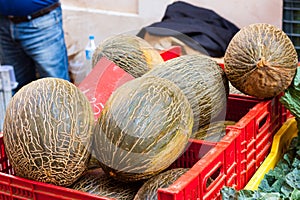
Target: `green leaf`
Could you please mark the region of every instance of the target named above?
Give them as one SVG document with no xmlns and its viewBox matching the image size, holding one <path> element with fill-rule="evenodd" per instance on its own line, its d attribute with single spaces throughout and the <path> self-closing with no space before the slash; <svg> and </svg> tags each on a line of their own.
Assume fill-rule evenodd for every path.
<svg viewBox="0 0 300 200">
<path fill-rule="evenodd" d="M 290 149 L 300 149 L 300 147 L 297 142 L 298 140 L 295 136 L 294 139 L 293 137 L 290 143 L 289 148 Z"/>
<path fill-rule="evenodd" d="M 299 150 L 297 151 L 297 155 L 300 159 L 300 144 L 299 146 Z"/>
<path fill-rule="evenodd" d="M 300 68 L 298 67 L 294 78 L 293 81 L 290 86 L 286 89 L 284 94 L 280 99 L 280 101 L 295 117 L 300 118 L 300 101 L 297 100 L 300 99 Z"/>
<path fill-rule="evenodd" d="M 300 190 L 296 189 L 295 188 L 291 195 L 291 200 L 299 200 L 300 198 Z"/>
<path fill-rule="evenodd" d="M 266 174 L 264 178 L 259 185 L 258 188 L 259 191 L 267 193 L 276 192 L 280 192 L 282 185 L 283 184 L 285 180 L 283 178 L 275 179 L 270 183 L 272 184 L 269 184 L 268 179 L 272 178 L 274 176 L 269 176 L 269 174 Z"/>
<path fill-rule="evenodd" d="M 280 188 L 280 194 L 282 194 L 282 197 L 289 197 L 293 191 L 294 189 L 294 188 L 290 186 L 290 185 L 285 182 L 281 185 L 283 186 Z"/>
<path fill-rule="evenodd" d="M 260 196 L 258 192 L 257 191 L 245 190 L 240 190 L 238 193 L 238 200 L 254 200 L 259 198 Z"/>
<path fill-rule="evenodd" d="M 293 139 L 288 149 L 281 159 L 278 162 L 273 170 L 271 170 L 265 175 L 258 188 L 261 194 L 265 193 L 269 194 L 276 193 L 280 194 L 282 199 L 286 199 L 290 200 L 292 195 L 298 197 L 298 190 L 300 190 L 300 162 L 299 137 Z"/>
<path fill-rule="evenodd" d="M 278 193 L 260 193 L 261 196 L 257 199 L 259 200 L 281 200 L 280 194 Z"/>
<path fill-rule="evenodd" d="M 291 166 L 292 164 L 292 162 L 295 156 L 295 152 L 294 149 L 289 149 L 283 156 L 283 161 L 281 162 L 286 162 L 288 166 Z"/>
<path fill-rule="evenodd" d="M 221 190 L 222 199 L 225 200 L 282 200 L 280 196 L 280 193 L 276 193 L 272 192 L 273 193 L 267 193 L 261 192 L 257 190 L 251 191 L 253 190 L 240 190 L 238 191 L 233 188 L 224 186 Z"/>
<path fill-rule="evenodd" d="M 298 189 L 300 189 L 300 170 L 298 168 L 294 168 L 288 175 L 287 173 L 286 180 L 287 184 L 292 187 Z"/>
<path fill-rule="evenodd" d="M 276 166 L 273 171 L 274 171 L 274 176 L 277 178 L 284 178 L 285 175 L 291 171 L 291 168 L 289 163 L 283 159 L 281 159 L 276 165 Z"/>
<path fill-rule="evenodd" d="M 293 161 L 292 166 L 293 168 L 297 168 L 300 169 L 300 159 L 297 157 L 295 157 Z M 299 151 L 296 153 L 300 153 L 300 149 Z"/>
<path fill-rule="evenodd" d="M 224 186 L 221 190 L 220 192 L 223 200 L 228 200 L 237 199 L 237 191 L 233 188 Z"/>
</svg>

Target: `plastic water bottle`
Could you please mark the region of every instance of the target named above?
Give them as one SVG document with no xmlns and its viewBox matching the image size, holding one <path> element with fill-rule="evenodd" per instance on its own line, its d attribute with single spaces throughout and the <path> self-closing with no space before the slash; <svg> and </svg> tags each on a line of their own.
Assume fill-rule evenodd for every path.
<svg viewBox="0 0 300 200">
<path fill-rule="evenodd" d="M 96 48 L 94 35 L 89 35 L 89 40 L 85 48 L 86 65 L 87 73 L 88 74 L 92 69 L 93 68 L 92 63 L 92 57 L 94 52 Z"/>
</svg>

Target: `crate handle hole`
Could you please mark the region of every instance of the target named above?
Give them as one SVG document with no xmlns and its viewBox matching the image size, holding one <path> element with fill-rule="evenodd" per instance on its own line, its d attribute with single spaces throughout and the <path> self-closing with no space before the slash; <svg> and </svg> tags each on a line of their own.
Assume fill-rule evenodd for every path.
<svg viewBox="0 0 300 200">
<path fill-rule="evenodd" d="M 269 112 L 265 112 L 258 120 L 258 130 L 261 130 L 270 120 L 269 115 L 270 117 Z"/>
<path fill-rule="evenodd" d="M 207 178 L 206 183 L 206 188 L 209 188 L 215 181 L 220 175 L 221 174 L 221 170 L 222 166 L 220 166 Z"/>
</svg>

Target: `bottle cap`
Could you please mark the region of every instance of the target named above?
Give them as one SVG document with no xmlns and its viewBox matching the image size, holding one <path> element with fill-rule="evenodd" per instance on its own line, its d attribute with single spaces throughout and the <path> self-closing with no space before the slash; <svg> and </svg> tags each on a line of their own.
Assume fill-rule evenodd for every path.
<svg viewBox="0 0 300 200">
<path fill-rule="evenodd" d="M 94 39 L 94 35 L 89 35 L 89 39 Z"/>
</svg>

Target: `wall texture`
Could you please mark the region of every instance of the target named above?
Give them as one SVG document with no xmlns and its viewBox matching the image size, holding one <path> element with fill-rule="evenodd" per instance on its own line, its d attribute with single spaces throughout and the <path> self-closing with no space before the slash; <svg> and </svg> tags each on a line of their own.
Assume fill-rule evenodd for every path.
<svg viewBox="0 0 300 200">
<path fill-rule="evenodd" d="M 84 48 L 89 34 L 94 34 L 96 39 L 96 44 L 100 42 L 104 39 L 112 35 L 127 32 L 137 32 L 140 28 L 148 25 L 152 23 L 160 21 L 168 4 L 174 2 L 174 0 L 61 0 L 62 4 L 64 19 L 64 24 L 65 32 L 71 37 L 73 41 L 77 42 L 79 48 Z M 282 0 L 250 0 L 184 0 L 187 2 L 197 6 L 212 9 L 220 15 L 240 27 L 253 23 L 262 22 L 273 24 L 281 28 L 282 12 Z"/>
<path fill-rule="evenodd" d="M 252 23 L 262 22 L 272 24 L 276 26 L 281 27 L 282 15 L 282 10 L 283 0 L 226 0 L 220 1 L 222 0 L 186 0 L 186 2 L 202 7 L 208 8 L 213 10 L 223 17 L 229 20 L 235 24 L 240 27 L 245 26 Z"/>
<path fill-rule="evenodd" d="M 164 13 L 166 6 L 173 1 L 167 0 L 61 0 L 62 4 L 64 20 L 64 30 L 72 39 L 74 41 L 78 42 L 78 45 L 83 49 L 87 41 L 89 33 L 95 35 L 96 44 L 100 42 L 104 39 L 112 35 L 117 34 L 131 32 L 137 32 L 140 28 L 156 21 L 160 21 Z"/>
</svg>

